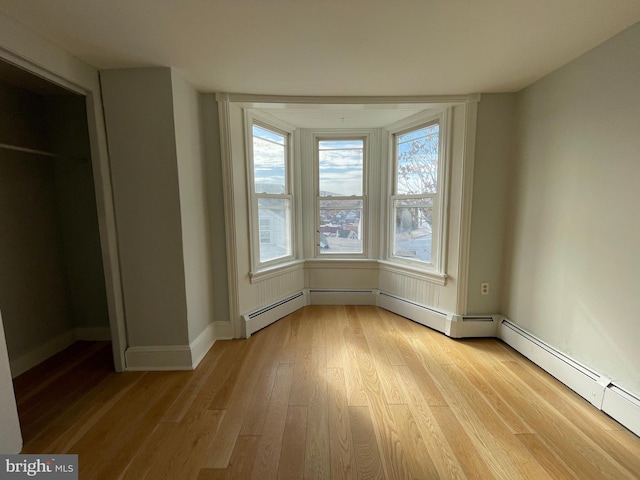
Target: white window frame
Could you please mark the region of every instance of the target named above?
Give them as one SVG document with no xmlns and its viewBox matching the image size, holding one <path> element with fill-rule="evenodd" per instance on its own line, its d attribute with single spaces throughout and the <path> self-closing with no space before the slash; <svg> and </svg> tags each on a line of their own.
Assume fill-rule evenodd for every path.
<svg viewBox="0 0 640 480">
<path fill-rule="evenodd" d="M 389 192 L 387 206 L 387 216 L 388 240 L 386 261 L 394 265 L 418 273 L 433 274 L 435 279 L 444 279 L 446 275 L 448 209 L 450 158 L 450 134 L 451 130 L 449 108 L 437 114 L 426 115 L 413 119 L 409 122 L 389 128 L 390 167 L 388 175 L 389 179 Z M 439 124 L 439 140 L 437 185 L 435 194 L 415 195 L 397 194 L 397 137 L 434 124 Z M 433 199 L 432 241 L 431 263 L 423 261 L 394 255 L 394 248 L 396 221 L 394 201 L 400 199 L 419 199 L 429 197 Z"/>
<path fill-rule="evenodd" d="M 342 260 L 369 258 L 369 245 L 370 241 L 368 188 L 369 178 L 369 163 L 371 136 L 370 131 L 349 130 L 345 129 L 334 131 L 318 132 L 314 133 L 312 146 L 313 150 L 314 198 L 315 213 L 314 217 L 315 259 L 321 259 Z M 363 140 L 363 149 L 362 196 L 336 196 L 320 197 L 319 154 L 319 141 L 341 141 L 344 140 Z M 320 200 L 362 200 L 361 226 L 362 244 L 362 253 L 321 253 L 320 243 L 321 235 L 319 230 L 320 220 Z"/>
<path fill-rule="evenodd" d="M 297 252 L 296 229 L 294 225 L 296 216 L 296 207 L 294 195 L 294 164 L 293 159 L 294 145 L 293 136 L 295 128 L 285 124 L 262 113 L 252 109 L 244 109 L 245 121 L 245 149 L 246 153 L 248 202 L 250 215 L 249 230 L 251 248 L 250 252 L 251 262 L 251 277 L 257 279 L 260 273 L 269 271 L 282 265 L 291 263 L 296 258 Z M 285 137 L 285 190 L 283 194 L 263 193 L 255 193 L 253 137 L 253 125 L 255 125 Z M 290 205 L 290 212 L 287 226 L 289 237 L 289 254 L 266 261 L 260 261 L 260 247 L 267 244 L 261 242 L 261 232 L 258 203 L 261 198 L 282 199 L 288 200 Z"/>
</svg>

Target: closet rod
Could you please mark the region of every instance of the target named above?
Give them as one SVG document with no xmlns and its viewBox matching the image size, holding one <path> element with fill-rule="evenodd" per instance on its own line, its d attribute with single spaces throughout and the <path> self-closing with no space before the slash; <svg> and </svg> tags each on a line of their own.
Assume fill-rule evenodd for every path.
<svg viewBox="0 0 640 480">
<path fill-rule="evenodd" d="M 23 147 L 12 145 L 10 144 L 0 143 L 0 149 L 4 149 L 28 153 L 55 158 L 76 160 L 84 162 L 87 159 L 80 157 L 75 157 L 66 155 L 62 155 L 40 150 Z"/>
</svg>

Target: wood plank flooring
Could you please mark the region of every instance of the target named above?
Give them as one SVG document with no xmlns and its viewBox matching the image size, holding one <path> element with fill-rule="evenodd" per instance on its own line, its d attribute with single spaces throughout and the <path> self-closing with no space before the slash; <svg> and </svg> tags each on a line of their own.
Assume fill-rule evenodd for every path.
<svg viewBox="0 0 640 480">
<path fill-rule="evenodd" d="M 112 372 L 109 343 L 79 343 L 18 378 L 14 382 L 25 443 L 23 453 L 78 453 L 81 479 L 196 479 L 366 479 L 640 479 L 640 439 L 599 411 L 497 339 L 455 340 L 376 307 L 312 306 L 300 310 L 244 340 L 218 341 L 194 372 Z"/>
</svg>

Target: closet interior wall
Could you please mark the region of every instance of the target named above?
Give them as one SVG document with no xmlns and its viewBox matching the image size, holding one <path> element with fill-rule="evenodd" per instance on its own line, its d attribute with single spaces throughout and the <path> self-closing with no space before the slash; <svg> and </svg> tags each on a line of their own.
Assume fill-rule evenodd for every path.
<svg viewBox="0 0 640 480">
<path fill-rule="evenodd" d="M 0 303 L 13 377 L 37 360 L 92 332 L 108 332 L 109 322 L 90 153 L 85 98 L 70 92 L 35 92 L 7 82 L 0 75 L 0 207 Z"/>
</svg>

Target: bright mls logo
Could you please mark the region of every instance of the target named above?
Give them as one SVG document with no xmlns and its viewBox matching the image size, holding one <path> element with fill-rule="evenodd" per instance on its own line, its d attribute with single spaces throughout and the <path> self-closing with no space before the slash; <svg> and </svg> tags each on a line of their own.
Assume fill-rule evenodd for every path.
<svg viewBox="0 0 640 480">
<path fill-rule="evenodd" d="M 78 455 L 0 455 L 0 480 L 11 479 L 19 479 L 44 478 L 52 480 L 78 480 Z"/>
</svg>

